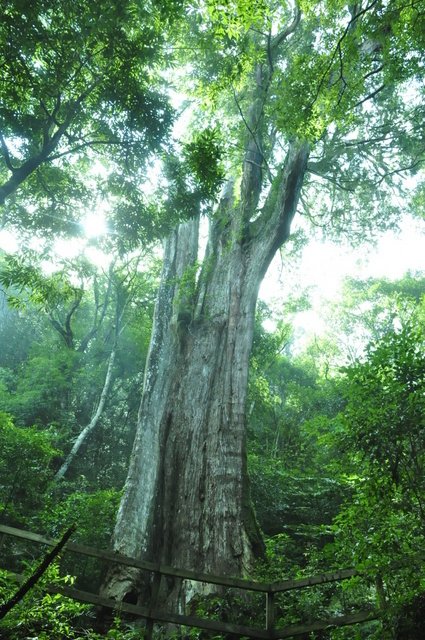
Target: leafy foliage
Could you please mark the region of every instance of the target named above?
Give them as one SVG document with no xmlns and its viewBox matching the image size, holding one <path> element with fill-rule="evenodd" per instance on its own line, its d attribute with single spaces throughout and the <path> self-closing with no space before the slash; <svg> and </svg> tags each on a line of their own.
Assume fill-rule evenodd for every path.
<svg viewBox="0 0 425 640">
<path fill-rule="evenodd" d="M 42 578 L 39 585 L 29 592 L 23 601 L 13 608 L 0 623 L 2 637 L 12 640 L 19 640 L 23 638 L 36 637 L 42 640 L 61 640 L 65 637 L 73 639 L 81 636 L 74 629 L 73 625 L 89 610 L 88 606 L 76 602 L 58 594 L 43 593 L 43 587 L 50 584 L 60 586 L 72 583 L 74 579 L 70 576 L 60 576 L 58 564 L 52 564 Z M 6 600 L 11 597 L 17 589 L 17 585 L 12 576 L 2 570 L 0 574 L 0 598 Z"/>
<path fill-rule="evenodd" d="M 415 487 L 420 491 L 424 489 L 421 485 L 422 452 L 424 448 L 423 434 L 425 369 L 424 349 L 425 345 L 424 336 L 420 327 L 408 327 L 396 333 L 385 336 L 379 344 L 369 349 L 367 361 L 348 370 L 349 390 L 349 399 L 345 412 L 345 419 L 350 428 L 347 434 L 348 445 L 354 448 L 368 460 L 369 472 L 374 475 L 375 471 L 392 482 L 396 486 L 402 485 Z"/>
<path fill-rule="evenodd" d="M 224 154 L 222 141 L 219 133 L 217 129 L 206 129 L 196 135 L 195 139 L 190 142 L 185 146 L 184 155 L 189 168 L 204 193 L 203 197 L 207 200 L 213 199 L 216 195 L 218 188 L 222 183 L 224 179 L 224 169 L 221 163 Z"/>
<path fill-rule="evenodd" d="M 158 147 L 171 122 L 171 111 L 159 88 L 154 68 L 161 58 L 167 27 L 178 15 L 179 3 L 175 1 L 155 3 L 115 2 L 101 2 L 94 5 L 83 0 L 72 4 L 58 0 L 53 4 L 40 0 L 27 6 L 18 1 L 8 3 L 0 31 L 2 70 L 2 106 L 0 110 L 2 201 L 19 188 L 27 200 L 26 208 L 12 197 L 6 217 L 13 224 L 23 220 L 32 227 L 37 219 L 35 212 L 42 211 L 40 222 L 50 221 L 50 226 L 60 231 L 67 227 L 59 222 L 69 214 L 69 204 L 77 210 L 80 202 L 89 202 L 91 189 L 81 178 L 87 159 L 105 151 L 127 176 L 131 170 L 138 172 L 148 153 Z"/>
<path fill-rule="evenodd" d="M 28 298 L 35 306 L 45 310 L 73 300 L 78 300 L 82 294 L 81 290 L 76 287 L 71 286 L 65 277 L 65 273 L 58 273 L 49 277 L 43 276 L 34 264 L 30 264 L 31 256 L 27 253 L 25 263 L 18 256 L 12 255 L 5 255 L 4 262 L 0 274 L 0 283 L 6 288 L 15 288 L 22 296 L 8 295 L 8 304 L 13 308 L 18 308 L 24 304 L 22 297 L 23 292 L 28 293 Z"/>
<path fill-rule="evenodd" d="M 28 523 L 43 506 L 44 502 L 44 494 L 51 477 L 51 465 L 54 458 L 59 455 L 59 451 L 53 446 L 50 434 L 36 427 L 17 427 L 8 415 L 0 412 L 0 446 L 2 453 L 0 464 L 0 509 L 2 520 L 14 525 Z"/>
<path fill-rule="evenodd" d="M 340 442 L 343 449 L 350 453 L 352 473 L 358 473 L 356 501 L 341 518 L 357 519 L 357 526 L 364 531 L 352 548 L 358 562 L 364 561 L 372 552 L 382 561 L 388 561 L 395 556 L 414 552 L 421 544 L 417 537 L 423 526 L 424 517 L 423 504 L 425 489 L 423 483 L 424 463 L 423 454 L 425 447 L 423 439 L 425 363 L 424 358 L 424 337 L 422 324 L 412 323 L 400 331 L 391 333 L 369 348 L 367 360 L 347 370 L 348 382 L 348 402 L 341 420 Z"/>
</svg>

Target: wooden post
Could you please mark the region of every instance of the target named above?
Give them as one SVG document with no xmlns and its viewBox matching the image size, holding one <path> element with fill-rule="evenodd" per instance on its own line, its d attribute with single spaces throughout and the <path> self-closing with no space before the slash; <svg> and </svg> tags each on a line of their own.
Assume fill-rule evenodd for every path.
<svg viewBox="0 0 425 640">
<path fill-rule="evenodd" d="M 377 600 L 378 609 L 381 615 L 382 629 L 382 640 L 391 640 L 393 636 L 392 624 L 390 619 L 388 619 L 388 606 L 384 583 L 382 575 L 378 573 L 375 578 L 375 584 Z"/>
<path fill-rule="evenodd" d="M 275 625 L 275 617 L 274 596 L 274 592 L 271 591 L 267 591 L 266 596 L 266 630 L 272 635 Z"/>
<path fill-rule="evenodd" d="M 156 607 L 159 591 L 162 575 L 159 571 L 155 571 L 153 577 L 150 602 L 149 607 L 149 612 L 150 616 L 147 620 L 146 625 L 146 632 L 145 636 L 146 640 L 152 640 L 153 632 L 153 628 L 155 620 L 152 616 Z"/>
</svg>

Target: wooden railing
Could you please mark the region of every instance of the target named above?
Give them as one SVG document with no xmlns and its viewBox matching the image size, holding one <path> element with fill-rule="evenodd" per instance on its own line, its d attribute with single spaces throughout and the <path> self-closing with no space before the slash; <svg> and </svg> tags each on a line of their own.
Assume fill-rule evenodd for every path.
<svg viewBox="0 0 425 640">
<path fill-rule="evenodd" d="M 108 608 L 135 615 L 146 619 L 146 639 L 151 640 L 154 623 L 169 623 L 252 638 L 271 640 L 295 637 L 330 627 L 337 627 L 351 625 L 379 618 L 381 614 L 376 610 L 361 611 L 347 615 L 343 615 L 307 624 L 294 624 L 276 629 L 276 594 L 327 583 L 337 582 L 363 574 L 353 569 L 340 570 L 303 578 L 270 583 L 263 583 L 178 569 L 132 558 L 109 551 L 102 550 L 74 543 L 68 542 L 65 550 L 91 557 L 98 558 L 104 561 L 138 568 L 153 573 L 151 599 L 148 606 L 140 606 L 105 598 L 96 594 L 65 586 L 50 585 L 46 590 L 52 593 L 58 593 L 78 601 Z M 163 576 L 173 577 L 251 592 L 263 593 L 265 597 L 265 624 L 258 628 L 164 611 L 157 608 L 157 598 Z M 7 526 L 0 525 L 0 534 L 9 536 L 48 546 L 55 546 L 58 542 L 34 533 Z"/>
</svg>

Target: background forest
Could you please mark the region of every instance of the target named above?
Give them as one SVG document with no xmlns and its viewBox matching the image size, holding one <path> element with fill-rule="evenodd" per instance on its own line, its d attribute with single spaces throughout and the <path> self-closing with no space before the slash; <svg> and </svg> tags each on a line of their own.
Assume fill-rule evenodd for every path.
<svg viewBox="0 0 425 640">
<path fill-rule="evenodd" d="M 290 295 L 271 306 L 255 296 L 274 255 L 289 241 L 281 256 L 288 277 L 302 247 L 307 249 L 314 234 L 359 246 L 373 242 L 381 231 L 401 229 L 408 216 L 424 217 L 424 1 L 356 2 L 305 0 L 301 2 L 123 1 L 7 0 L 0 25 L 0 222 L 13 249 L 0 251 L 0 523 L 57 538 L 74 522 L 78 526 L 72 540 L 99 548 L 110 548 L 114 530 L 134 528 L 126 510 L 131 452 L 156 391 L 149 392 L 156 348 L 170 370 L 169 399 L 178 388 L 179 407 L 169 417 L 172 447 L 158 469 L 177 452 L 187 469 L 179 436 L 194 388 L 181 389 L 176 382 L 196 380 L 196 359 L 207 342 L 212 354 L 237 343 L 241 357 L 225 360 L 211 379 L 225 394 L 234 383 L 233 421 L 240 433 L 240 460 L 232 472 L 239 483 L 246 460 L 255 518 L 247 558 L 258 555 L 249 570 L 251 579 L 269 582 L 354 567 L 366 576 L 287 595 L 276 603 L 280 627 L 378 608 L 379 619 L 301 636 L 305 640 L 421 640 L 425 634 L 425 273 L 409 271 L 398 279 L 346 277 L 340 297 L 322 310 L 328 330 L 297 342 L 297 316 L 310 307 L 309 292 L 293 281 Z M 130 639 L 144 637 L 139 623 L 118 614 L 106 636 L 99 634 L 93 608 L 44 592 L 41 585 L 0 621 L 0 636 L 9 640 Z M 1 537 L 0 602 L 7 601 L 18 587 L 11 572 L 30 574 L 39 558 L 31 545 Z M 69 584 L 97 593 L 108 567 L 65 556 L 44 576 L 44 583 Z M 227 593 L 194 598 L 196 613 L 246 624 L 259 616 L 260 604 Z M 228 554 L 226 572 L 244 562 L 244 550 Z M 182 629 L 172 637 L 206 638 L 208 633 Z M 174 519 L 169 515 L 169 535 L 177 538 Z M 158 442 L 162 436 L 163 416 L 158 415 Z M 171 637 L 170 629 L 158 629 L 157 637 Z M 204 515 L 204 495 L 195 497 Z M 162 469 L 164 486 L 174 485 Z M 179 552 L 186 553 L 182 529 Z M 300 218 L 290 237 L 292 217 Z M 213 553 L 207 569 L 218 563 Z M 90 219 L 96 230 L 87 235 Z"/>
</svg>

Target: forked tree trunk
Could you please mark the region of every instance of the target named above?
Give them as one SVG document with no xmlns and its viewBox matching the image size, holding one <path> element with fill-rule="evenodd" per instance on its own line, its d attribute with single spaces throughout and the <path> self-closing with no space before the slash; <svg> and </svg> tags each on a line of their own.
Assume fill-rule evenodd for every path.
<svg viewBox="0 0 425 640">
<path fill-rule="evenodd" d="M 118 552 L 178 567 L 235 576 L 247 575 L 254 557 L 262 550 L 262 541 L 251 506 L 246 468 L 245 407 L 249 357 L 252 343 L 255 309 L 259 286 L 275 252 L 288 237 L 290 224 L 296 209 L 308 155 L 307 144 L 293 143 L 279 174 L 276 178 L 260 215 L 253 220 L 261 182 L 250 159 L 252 152 L 248 146 L 241 200 L 236 207 L 230 193 L 224 198 L 211 224 L 208 246 L 200 274 L 195 274 L 198 245 L 198 221 L 194 219 L 181 225 L 166 242 L 162 279 L 157 302 L 136 438 L 114 535 L 114 547 Z M 111 568 L 103 589 L 103 594 L 119 599 L 138 588 L 138 573 L 122 567 Z M 190 585 L 174 584 L 165 596 L 183 608 Z"/>
</svg>

